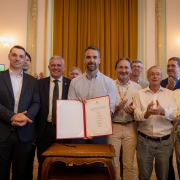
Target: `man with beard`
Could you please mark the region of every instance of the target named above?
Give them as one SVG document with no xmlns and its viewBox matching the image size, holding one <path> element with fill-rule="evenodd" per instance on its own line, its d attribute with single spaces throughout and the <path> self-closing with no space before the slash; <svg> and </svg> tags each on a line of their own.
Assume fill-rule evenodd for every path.
<svg viewBox="0 0 180 180">
<path fill-rule="evenodd" d="M 137 83 L 141 85 L 142 88 L 146 88 L 149 84 L 149 83 L 141 78 L 140 75 L 141 74 L 143 69 L 143 65 L 141 61 L 139 60 L 134 60 L 132 63 L 132 71 L 130 75 L 130 80 Z"/>
<path fill-rule="evenodd" d="M 82 102 L 82 103 L 86 103 L 86 98 L 95 98 L 97 97 L 109 95 L 111 112 L 113 113 L 114 112 L 115 104 L 116 96 L 115 98 L 116 90 L 115 85 L 112 79 L 111 79 L 100 72 L 98 68 L 100 63 L 100 52 L 98 48 L 94 46 L 89 46 L 85 51 L 85 56 L 84 61 L 86 65 L 86 72 L 73 79 L 72 80 L 69 89 L 68 95 L 68 99 L 76 99 Z M 92 138 L 90 137 L 87 139 L 78 139 L 74 140 L 74 143 L 81 143 L 86 144 L 84 143 L 91 144 L 105 144 L 106 142 L 107 137 L 105 136 L 101 136 L 103 137 L 96 137 Z"/>
<path fill-rule="evenodd" d="M 165 79 L 161 81 L 161 86 L 166 88 L 170 90 L 173 90 L 180 89 L 180 58 L 176 57 L 172 57 L 168 60 L 167 69 L 168 78 Z M 169 171 L 168 180 L 175 180 L 175 175 L 173 165 L 173 152 L 172 150 L 172 155 L 169 160 Z M 171 141 L 175 141 L 173 139 L 174 139 L 172 135 L 173 140 Z"/>
<path fill-rule="evenodd" d="M 113 145 L 115 149 L 116 158 L 115 156 L 114 159 L 115 165 L 117 170 L 119 162 L 119 155 L 121 147 L 122 147 L 123 153 L 123 179 L 125 179 L 129 180 L 134 179 L 134 171 L 133 166 L 135 149 L 136 149 L 137 138 L 137 134 L 136 125 L 133 115 L 134 110 L 132 100 L 133 95 L 139 90 L 142 89 L 140 85 L 134 82 L 129 80 L 129 75 L 131 72 L 131 60 L 128 58 L 123 57 L 118 60 L 115 65 L 115 69 L 117 74 L 117 80 L 114 81 L 117 89 L 116 98 L 116 107 L 115 112 L 113 115 L 113 131 L 114 131 L 113 135 L 109 136 L 108 139 L 108 143 Z"/>
</svg>

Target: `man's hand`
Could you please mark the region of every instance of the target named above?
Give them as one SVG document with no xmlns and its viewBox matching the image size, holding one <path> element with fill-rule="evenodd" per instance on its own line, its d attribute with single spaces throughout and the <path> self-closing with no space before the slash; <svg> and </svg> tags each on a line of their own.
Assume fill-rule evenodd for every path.
<svg viewBox="0 0 180 180">
<path fill-rule="evenodd" d="M 159 101 L 157 100 L 156 99 L 157 107 L 153 109 L 154 102 L 153 101 L 148 105 L 147 110 L 144 115 L 144 119 L 145 117 L 146 119 L 151 115 L 163 115 L 164 116 L 165 115 L 165 111 L 163 107 L 161 107 Z"/>
<path fill-rule="evenodd" d="M 123 109 L 126 103 L 127 103 L 127 99 L 121 99 L 123 100 L 119 103 L 120 104 L 115 107 L 115 112 L 117 112 Z"/>
<path fill-rule="evenodd" d="M 154 115 L 165 115 L 165 111 L 163 107 L 160 106 L 162 105 L 160 105 L 158 100 L 156 100 L 157 104 L 157 108 L 151 110 L 151 113 Z"/>
<path fill-rule="evenodd" d="M 123 108 L 126 113 L 132 115 L 133 117 L 135 107 L 134 109 L 133 104 L 133 103 L 132 101 L 129 105 L 125 106 L 123 107 L 125 108 Z"/>
<path fill-rule="evenodd" d="M 171 77 L 168 78 L 168 83 L 166 87 L 167 89 L 172 90 L 174 89 L 175 83 L 174 79 Z"/>
<path fill-rule="evenodd" d="M 27 113 L 27 111 L 23 111 L 25 112 L 15 114 L 12 118 L 11 120 L 12 120 L 11 124 L 13 125 L 11 126 L 23 126 L 27 124 L 28 123 L 32 123 L 33 121 L 28 118 L 25 114 Z"/>
<path fill-rule="evenodd" d="M 81 97 L 79 97 L 77 98 L 73 99 L 79 101 L 82 103 L 86 103 L 86 99 Z"/>
<path fill-rule="evenodd" d="M 38 79 L 43 79 L 44 78 L 44 74 L 41 72 L 40 71 L 39 76 L 36 72 L 34 75 L 34 79 L 35 77 L 38 81 Z"/>
<path fill-rule="evenodd" d="M 145 120 L 146 119 L 150 117 L 149 116 L 151 115 L 151 110 L 154 104 L 152 100 L 151 102 L 147 107 L 147 109 L 144 115 Z"/>
</svg>

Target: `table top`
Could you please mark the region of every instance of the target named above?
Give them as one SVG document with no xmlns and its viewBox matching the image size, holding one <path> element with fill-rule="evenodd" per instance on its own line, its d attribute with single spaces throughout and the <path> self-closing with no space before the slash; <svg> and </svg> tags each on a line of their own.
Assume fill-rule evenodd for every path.
<svg viewBox="0 0 180 180">
<path fill-rule="evenodd" d="M 114 147 L 112 145 L 108 144 L 59 144 L 55 143 L 45 151 L 42 155 L 43 156 L 48 156 L 55 157 L 59 156 L 68 157 L 115 157 Z"/>
</svg>

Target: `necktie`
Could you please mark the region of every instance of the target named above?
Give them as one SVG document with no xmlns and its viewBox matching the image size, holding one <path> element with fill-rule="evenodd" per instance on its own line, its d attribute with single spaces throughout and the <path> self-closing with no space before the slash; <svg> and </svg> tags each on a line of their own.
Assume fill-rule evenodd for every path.
<svg viewBox="0 0 180 180">
<path fill-rule="evenodd" d="M 53 81 L 55 84 L 53 92 L 52 108 L 52 123 L 55 124 L 56 122 L 56 101 L 59 97 L 59 91 L 58 80 L 55 80 Z"/>
</svg>

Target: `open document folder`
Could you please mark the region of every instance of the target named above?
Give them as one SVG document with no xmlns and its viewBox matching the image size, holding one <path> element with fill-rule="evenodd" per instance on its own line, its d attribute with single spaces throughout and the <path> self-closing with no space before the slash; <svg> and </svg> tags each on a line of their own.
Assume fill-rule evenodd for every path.
<svg viewBox="0 0 180 180">
<path fill-rule="evenodd" d="M 112 125 L 111 116 L 110 105 L 109 96 L 102 96 L 104 97 L 100 97 L 86 100 L 87 102 L 88 103 L 84 104 L 79 101 L 73 100 L 57 100 L 57 112 L 56 133 L 57 131 L 56 137 L 57 139 L 74 138 L 81 138 L 93 136 L 98 136 L 111 135 L 112 133 Z"/>
</svg>

